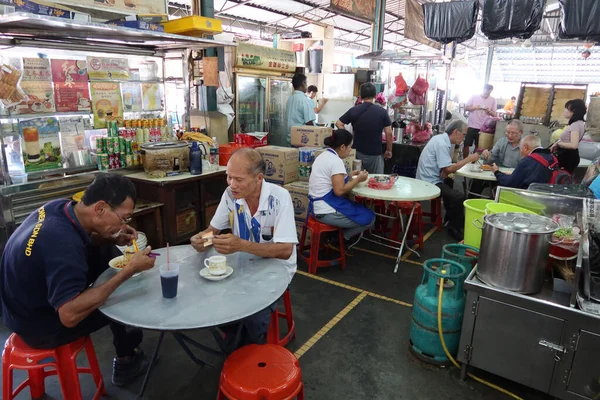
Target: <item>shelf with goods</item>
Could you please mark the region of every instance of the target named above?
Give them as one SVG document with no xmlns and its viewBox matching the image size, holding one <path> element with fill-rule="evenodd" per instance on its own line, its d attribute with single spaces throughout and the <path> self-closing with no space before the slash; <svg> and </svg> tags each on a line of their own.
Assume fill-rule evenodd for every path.
<svg viewBox="0 0 600 400">
<path fill-rule="evenodd" d="M 566 125 L 568 122 L 563 116 L 564 105 L 567 101 L 575 99 L 586 99 L 588 85 L 537 83 L 522 82 L 519 97 L 517 103 L 515 117 L 526 123 L 541 124 L 548 126 L 555 121 L 562 125 Z"/>
</svg>

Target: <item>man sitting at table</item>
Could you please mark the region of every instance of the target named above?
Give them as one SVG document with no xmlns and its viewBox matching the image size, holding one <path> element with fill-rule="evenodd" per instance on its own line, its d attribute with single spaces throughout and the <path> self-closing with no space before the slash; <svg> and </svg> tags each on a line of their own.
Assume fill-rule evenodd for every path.
<svg viewBox="0 0 600 400">
<path fill-rule="evenodd" d="M 136 196 L 135 187 L 129 179 L 115 174 L 100 174 L 86 190 L 80 203 L 64 199 L 49 202 L 27 217 L 9 239 L 6 245 L 0 266 L 0 290 L 4 323 L 32 348 L 51 349 L 67 344 L 109 325 L 112 331 L 117 355 L 113 362 L 112 382 L 117 386 L 123 386 L 148 368 L 148 361 L 139 347 L 143 333 L 139 330 L 130 330 L 118 323 L 108 320 L 98 309 L 117 288 L 136 273 L 153 268 L 155 259 L 148 257 L 150 247 L 135 254 L 123 268 L 105 283 L 94 287 L 89 287 L 108 266 L 109 259 L 121 254 L 113 244 L 128 245 L 137 237 L 136 231 L 127 225 L 133 212 Z"/>
<path fill-rule="evenodd" d="M 236 151 L 231 157 L 227 165 L 227 181 L 229 186 L 223 196 L 209 227 L 191 238 L 192 245 L 199 253 L 208 250 L 210 241 L 219 254 L 230 254 L 236 252 L 245 252 L 261 257 L 282 259 L 288 271 L 290 283 L 296 269 L 296 250 L 297 238 L 292 201 L 288 191 L 264 180 L 265 164 L 259 152 L 249 148 L 243 148 Z M 253 343 L 264 343 L 270 319 L 270 314 L 277 307 L 275 303 L 263 310 L 242 320 L 242 340 L 238 343 L 228 343 L 233 347 Z M 221 234 L 222 231 L 231 229 L 232 233 Z M 223 329 L 229 335 L 234 329 Z"/>
<path fill-rule="evenodd" d="M 419 159 L 416 178 L 436 185 L 440 188 L 442 197 L 446 211 L 446 216 L 449 222 L 448 228 L 449 234 L 458 241 L 463 240 L 464 234 L 463 230 L 464 226 L 464 209 L 463 205 L 464 197 L 462 193 L 453 189 L 451 185 L 453 181 L 447 179 L 449 175 L 457 171 L 465 165 L 469 163 L 479 160 L 479 154 L 472 154 L 465 159 L 455 163 L 452 162 L 452 154 L 453 145 L 459 146 L 464 140 L 468 126 L 464 121 L 455 121 L 448 126 L 445 133 L 433 136 L 423 150 Z"/>
<path fill-rule="evenodd" d="M 552 176 L 552 171 L 533 158 L 531 154 L 538 154 L 546 160 L 551 165 L 556 159 L 551 153 L 549 149 L 544 149 L 541 145 L 541 141 L 539 137 L 534 135 L 527 135 L 521 140 L 520 147 L 520 153 L 523 158 L 511 174 L 506 174 L 501 172 L 496 164 L 492 164 L 492 170 L 497 180 L 499 186 L 526 189 L 533 183 L 549 183 Z"/>
</svg>

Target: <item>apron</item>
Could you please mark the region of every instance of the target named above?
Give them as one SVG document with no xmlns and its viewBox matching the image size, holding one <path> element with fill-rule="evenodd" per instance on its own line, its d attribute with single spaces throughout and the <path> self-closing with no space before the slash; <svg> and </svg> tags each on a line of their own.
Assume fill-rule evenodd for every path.
<svg viewBox="0 0 600 400">
<path fill-rule="evenodd" d="M 307 216 L 312 214 L 315 217 L 313 205 L 315 201 L 323 201 L 342 215 L 356 223 L 362 226 L 367 226 L 372 222 L 375 216 L 373 211 L 362 205 L 343 197 L 335 195 L 333 189 L 322 197 L 314 198 L 309 195 L 309 208 Z M 326 149 L 328 150 L 337 156 L 337 153 L 332 149 Z M 348 177 L 345 178 L 345 184 L 348 180 Z"/>
</svg>

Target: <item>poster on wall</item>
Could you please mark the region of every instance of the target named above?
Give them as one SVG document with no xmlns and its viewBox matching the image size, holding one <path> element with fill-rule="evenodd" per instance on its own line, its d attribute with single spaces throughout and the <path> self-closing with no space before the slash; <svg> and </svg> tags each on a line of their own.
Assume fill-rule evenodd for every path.
<svg viewBox="0 0 600 400">
<path fill-rule="evenodd" d="M 87 71 L 90 80 L 129 80 L 129 67 L 128 60 L 124 58 L 94 57 L 87 57 Z"/>
<path fill-rule="evenodd" d="M 353 17 L 370 22 L 375 22 L 376 4 L 376 0 L 331 0 L 330 5 L 331 9 L 345 15 Z"/>
<path fill-rule="evenodd" d="M 151 111 L 162 110 L 164 106 L 163 85 L 158 83 L 142 83 L 143 111 Z"/>
<path fill-rule="evenodd" d="M 22 80 L 20 84 L 21 88 L 28 98 L 15 106 L 14 110 L 15 114 L 51 113 L 56 111 L 52 82 L 36 81 L 26 81 Z"/>
<path fill-rule="evenodd" d="M 405 5 L 406 15 L 404 36 L 407 38 L 439 50 L 441 48 L 441 44 L 431 40 L 424 34 L 424 15 L 422 5 L 416 0 L 406 0 Z"/>
<path fill-rule="evenodd" d="M 94 129 L 106 128 L 106 121 L 123 117 L 122 101 L 120 87 L 119 83 L 115 82 L 91 82 L 90 87 L 91 85 L 92 108 L 94 117 Z"/>
<path fill-rule="evenodd" d="M 85 135 L 84 134 L 85 130 L 82 116 L 78 117 L 67 117 L 59 119 L 60 134 L 62 153 L 65 164 L 65 167 L 76 167 L 73 154 L 79 150 L 83 150 L 84 148 Z"/>
<path fill-rule="evenodd" d="M 63 164 L 60 143 L 58 119 L 53 118 L 38 118 L 27 120 L 20 120 L 19 127 L 22 139 L 23 158 L 26 172 L 40 171 L 50 169 L 61 168 Z"/>
<path fill-rule="evenodd" d="M 242 68 L 258 69 L 262 70 L 288 72 L 295 72 L 296 66 L 296 58 L 295 53 L 289 51 L 243 43 L 240 43 L 236 49 L 236 54 L 235 67 Z"/>
<path fill-rule="evenodd" d="M 51 59 L 52 79 L 54 82 L 54 90 L 56 105 L 56 111 L 61 112 L 74 112 L 87 111 L 91 110 L 91 102 L 88 84 L 88 76 L 85 60 L 75 60 Z"/>
<path fill-rule="evenodd" d="M 23 73 L 22 80 L 25 81 L 48 82 L 52 82 L 52 75 L 50 65 L 50 60 L 46 58 L 23 58 Z"/>
<path fill-rule="evenodd" d="M 166 1 L 156 0 L 58 0 L 56 3 L 79 6 L 84 8 L 87 7 L 94 9 L 101 9 L 117 11 L 122 11 L 123 13 L 136 14 L 167 14 L 166 5 Z"/>
<path fill-rule="evenodd" d="M 142 111 L 142 89 L 140 83 L 124 82 L 121 85 L 121 90 L 123 102 L 123 108 L 124 112 L 137 112 Z"/>
</svg>

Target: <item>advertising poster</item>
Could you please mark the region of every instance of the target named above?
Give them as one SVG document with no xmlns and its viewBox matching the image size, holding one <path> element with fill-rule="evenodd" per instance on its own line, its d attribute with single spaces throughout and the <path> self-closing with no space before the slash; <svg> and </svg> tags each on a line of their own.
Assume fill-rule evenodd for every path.
<svg viewBox="0 0 600 400">
<path fill-rule="evenodd" d="M 85 60 L 75 60 L 51 59 L 52 80 L 54 81 L 54 90 L 56 106 L 56 111 L 61 112 L 70 112 L 91 111 L 91 103 L 89 90 L 87 69 Z"/>
<path fill-rule="evenodd" d="M 103 9 L 107 10 L 120 11 L 131 14 L 167 14 L 166 6 L 166 2 L 155 0 L 61 0 L 59 4 L 73 5 L 85 8 L 88 7 L 94 9 Z"/>
<path fill-rule="evenodd" d="M 26 95 L 28 99 L 22 101 L 15 106 L 15 114 L 21 114 L 46 113 L 51 113 L 56 111 L 52 82 L 36 81 L 26 81 L 22 80 L 20 84 L 21 88 Z"/>
<path fill-rule="evenodd" d="M 61 145 L 63 158 L 67 167 L 71 167 L 75 166 L 73 162 L 73 154 L 79 150 L 84 150 L 84 143 L 85 139 L 83 118 L 79 116 L 80 117 L 70 117 L 60 118 L 59 122 Z"/>
<path fill-rule="evenodd" d="M 330 4 L 330 8 L 343 14 L 370 22 L 375 22 L 376 4 L 376 0 L 331 0 Z"/>
<path fill-rule="evenodd" d="M 21 147 L 23 150 L 23 158 L 26 172 L 40 171 L 49 169 L 62 168 L 62 157 L 60 144 L 58 120 L 52 117 L 50 118 L 37 118 L 28 120 L 20 121 L 19 126 L 23 143 Z"/>
<path fill-rule="evenodd" d="M 263 70 L 289 72 L 294 72 L 296 68 L 296 58 L 294 52 L 244 43 L 240 43 L 236 50 L 236 67 L 243 68 L 259 69 Z"/>
<path fill-rule="evenodd" d="M 93 57 L 87 57 L 87 71 L 90 80 L 129 80 L 129 67 L 128 60 L 124 58 Z"/>
<path fill-rule="evenodd" d="M 91 85 L 92 108 L 94 117 L 94 129 L 106 128 L 106 121 L 123 117 L 122 101 L 120 87 L 119 83 L 115 82 L 91 82 L 90 87 Z"/>
<path fill-rule="evenodd" d="M 142 111 L 142 89 L 140 83 L 123 82 L 121 85 L 121 90 L 123 102 L 123 108 L 124 112 L 138 112 Z"/>
<path fill-rule="evenodd" d="M 52 75 L 50 65 L 50 60 L 46 58 L 23 58 L 23 73 L 22 80 L 25 81 L 48 82 L 52 82 Z"/>
<path fill-rule="evenodd" d="M 142 83 L 143 109 L 145 111 L 149 111 L 162 110 L 164 105 L 163 85 L 158 83 Z"/>
</svg>

